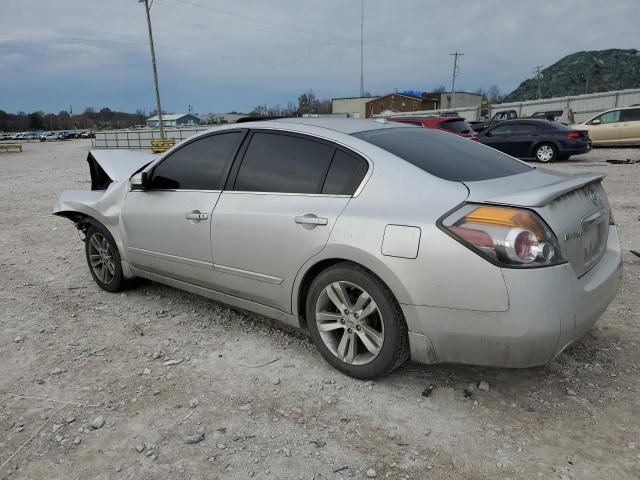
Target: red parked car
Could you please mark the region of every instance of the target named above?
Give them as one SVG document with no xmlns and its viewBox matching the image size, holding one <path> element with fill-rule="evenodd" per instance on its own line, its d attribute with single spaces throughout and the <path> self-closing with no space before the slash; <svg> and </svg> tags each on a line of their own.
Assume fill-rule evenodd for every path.
<svg viewBox="0 0 640 480">
<path fill-rule="evenodd" d="M 427 117 L 395 117 L 387 118 L 388 121 L 406 123 L 433 129 L 437 129 L 446 131 L 477 141 L 479 141 L 478 135 L 466 121 L 464 118 L 456 116 L 431 116 Z"/>
</svg>

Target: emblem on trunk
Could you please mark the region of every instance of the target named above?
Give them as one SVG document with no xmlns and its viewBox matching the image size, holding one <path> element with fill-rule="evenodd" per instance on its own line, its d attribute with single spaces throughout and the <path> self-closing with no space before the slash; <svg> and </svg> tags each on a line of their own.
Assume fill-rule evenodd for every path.
<svg viewBox="0 0 640 480">
<path fill-rule="evenodd" d="M 577 231 L 565 233 L 564 238 L 565 241 L 576 239 L 582 237 L 583 233 L 582 229 Z"/>
</svg>

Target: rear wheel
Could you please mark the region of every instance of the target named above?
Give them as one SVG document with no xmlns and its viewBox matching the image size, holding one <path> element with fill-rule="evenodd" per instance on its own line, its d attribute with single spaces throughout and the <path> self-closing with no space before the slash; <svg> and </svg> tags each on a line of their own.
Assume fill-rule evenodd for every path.
<svg viewBox="0 0 640 480">
<path fill-rule="evenodd" d="M 101 225 L 91 225 L 87 231 L 85 242 L 85 251 L 88 265 L 93 279 L 101 289 L 111 292 L 116 292 L 122 289 L 124 282 L 120 256 L 116 245 L 111 235 L 106 228 Z"/>
<path fill-rule="evenodd" d="M 550 143 L 542 143 L 536 147 L 535 152 L 535 158 L 539 161 L 545 163 L 549 163 L 554 161 L 557 159 L 558 155 L 556 147 Z"/>
<path fill-rule="evenodd" d="M 355 378 L 366 379 L 374 378 L 390 372 L 408 359 L 409 353 L 407 328 L 401 311 L 388 288 L 376 277 L 360 266 L 345 262 L 329 268 L 318 275 L 311 285 L 307 298 L 306 309 L 307 324 L 313 341 L 325 359 L 337 369 Z"/>
</svg>

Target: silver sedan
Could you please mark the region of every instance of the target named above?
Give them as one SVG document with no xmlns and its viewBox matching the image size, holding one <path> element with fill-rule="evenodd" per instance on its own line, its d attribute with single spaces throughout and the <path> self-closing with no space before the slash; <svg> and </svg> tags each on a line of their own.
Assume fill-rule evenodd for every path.
<svg viewBox="0 0 640 480">
<path fill-rule="evenodd" d="M 159 157 L 140 152 L 96 150 L 89 153 L 92 191 L 63 191 L 54 213 L 72 220 L 84 235 L 88 268 L 99 287 L 114 293 L 136 276 L 156 281 L 279 320 L 307 331 L 324 358 L 336 368 L 356 378 L 372 378 L 390 372 L 408 359 L 427 364 L 446 362 L 516 367 L 546 364 L 590 329 L 614 297 L 621 279 L 621 253 L 615 224 L 599 174 L 566 175 L 534 167 L 478 143 L 447 133 L 397 123 L 344 119 L 290 119 L 229 125 L 196 135 Z"/>
</svg>

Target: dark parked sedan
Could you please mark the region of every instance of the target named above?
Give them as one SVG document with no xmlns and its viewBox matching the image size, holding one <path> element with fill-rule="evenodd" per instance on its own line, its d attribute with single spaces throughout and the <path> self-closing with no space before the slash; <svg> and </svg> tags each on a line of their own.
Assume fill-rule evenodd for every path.
<svg viewBox="0 0 640 480">
<path fill-rule="evenodd" d="M 587 131 L 574 130 L 561 123 L 546 120 L 534 119 L 515 119 L 500 123 L 480 133 L 479 138 L 480 142 L 515 157 L 526 159 L 535 159 L 541 162 L 552 162 L 558 159 L 566 159 L 573 155 L 584 154 L 591 150 L 591 142 Z"/>
</svg>

